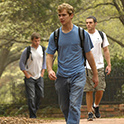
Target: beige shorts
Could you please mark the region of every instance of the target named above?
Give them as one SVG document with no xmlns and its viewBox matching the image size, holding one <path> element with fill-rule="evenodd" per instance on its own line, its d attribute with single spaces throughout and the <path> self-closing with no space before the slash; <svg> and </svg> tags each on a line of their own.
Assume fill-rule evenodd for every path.
<svg viewBox="0 0 124 124">
<path fill-rule="evenodd" d="M 98 86 L 95 88 L 94 87 L 94 82 L 92 80 L 93 73 L 92 72 L 90 69 L 86 69 L 88 70 L 88 74 L 86 82 L 84 89 L 84 92 L 93 91 L 100 91 L 100 90 L 104 91 L 106 87 L 105 79 L 104 68 L 100 68 L 102 69 L 97 69 L 98 72 L 99 82 Z"/>
</svg>

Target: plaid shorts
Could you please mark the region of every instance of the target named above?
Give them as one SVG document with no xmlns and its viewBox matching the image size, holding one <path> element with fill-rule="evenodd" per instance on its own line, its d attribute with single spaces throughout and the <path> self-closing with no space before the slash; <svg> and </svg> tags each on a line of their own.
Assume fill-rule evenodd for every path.
<svg viewBox="0 0 124 124">
<path fill-rule="evenodd" d="M 100 90 L 104 91 L 106 87 L 105 79 L 104 68 L 100 68 L 102 69 L 97 69 L 98 73 L 99 83 L 95 89 L 94 86 L 94 82 L 92 81 L 92 77 L 93 75 L 92 70 L 88 69 L 88 74 L 86 82 L 84 89 L 84 92 L 93 91 L 100 91 Z"/>
</svg>

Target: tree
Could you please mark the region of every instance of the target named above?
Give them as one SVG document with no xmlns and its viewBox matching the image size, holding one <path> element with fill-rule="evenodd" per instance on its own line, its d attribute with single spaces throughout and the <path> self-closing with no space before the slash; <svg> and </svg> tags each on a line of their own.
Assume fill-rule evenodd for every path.
<svg viewBox="0 0 124 124">
<path fill-rule="evenodd" d="M 3 2 L 0 1 L 0 19 L 1 19 L 0 23 L 1 27 L 0 32 L 0 59 L 1 57 L 0 66 L 0 77 L 7 66 L 11 63 L 18 60 L 20 57 L 21 52 L 30 42 L 30 37 L 31 33 L 35 31 L 40 33 L 42 38 L 41 41 L 48 41 L 50 35 L 52 31 L 53 31 L 60 26 L 60 24 L 57 18 L 57 7 L 60 3 L 65 2 L 67 2 L 74 6 L 75 10 L 75 17 L 73 20 L 74 23 L 85 28 L 85 25 L 84 25 L 86 17 L 90 14 L 93 14 L 100 19 L 99 22 L 99 28 L 106 32 L 108 37 L 110 38 L 112 43 L 113 43 L 113 41 L 120 45 L 122 47 L 124 47 L 123 33 L 124 29 L 123 27 L 120 28 L 120 25 L 124 26 L 124 10 L 124 4 L 123 0 L 108 0 L 107 2 L 104 0 L 60 0 L 62 1 L 56 0 L 21 0 L 3 0 Z M 113 30 L 108 27 L 112 27 L 115 23 L 116 25 Z M 115 44 L 114 48 L 115 50 L 117 46 Z M 107 24 L 107 27 L 103 26 Z M 118 28 L 121 29 L 118 32 Z M 117 25 L 116 22 L 117 20 L 118 24 Z"/>
<path fill-rule="evenodd" d="M 56 0 L 44 0 L 46 1 L 40 0 L 10 0 L 3 0 L 3 2 L 0 2 L 0 16 L 1 20 L 0 24 L 2 28 L 2 30 L 0 30 L 0 57 L 2 58 L 0 62 L 0 77 L 7 66 L 11 63 L 19 59 L 22 49 L 24 49 L 26 45 L 30 43 L 30 37 L 31 33 L 35 31 L 40 33 L 42 38 L 41 40 L 44 41 L 48 41 L 48 40 L 50 33 L 58 27 L 59 23 L 58 24 L 57 14 L 56 9 L 57 11 L 57 5 L 60 4 L 60 1 Z M 76 1 L 75 0 L 71 0 L 72 3 L 76 3 Z M 77 0 L 79 1 L 81 0 Z M 4 9 L 3 7 L 4 5 Z"/>
<path fill-rule="evenodd" d="M 124 1 L 122 0 L 106 0 L 108 1 L 102 0 L 88 0 L 83 2 L 82 3 L 82 8 L 79 8 L 77 9 L 78 17 L 79 18 L 81 19 L 83 16 L 85 20 L 89 15 L 93 15 L 95 16 L 99 19 L 99 23 L 103 24 L 104 25 L 103 23 L 107 23 L 107 22 L 115 24 L 113 22 L 113 20 L 115 20 L 117 24 L 120 20 L 119 25 L 117 25 L 117 31 L 120 27 L 120 25 L 124 26 Z M 115 38 L 111 35 L 113 34 L 109 35 L 107 32 L 108 39 L 109 38 L 113 41 L 120 45 L 122 47 L 124 47 L 124 39 L 122 38 L 121 38 L 118 40 L 115 36 Z M 77 23 L 77 25 L 82 26 L 85 28 L 86 28 L 84 23 L 86 22 L 83 20 L 78 20 Z M 122 33 L 121 31 L 120 35 L 121 37 L 124 30 L 124 28 L 122 28 Z M 118 31 L 113 33 L 115 35 Z M 111 24 L 109 24 L 108 27 L 110 27 L 109 25 Z M 106 25 L 105 29 L 107 27 Z M 82 13 L 84 14 L 81 14 Z"/>
<path fill-rule="evenodd" d="M 16 0 L 11 0 L 13 1 L 6 0 L 5 2 L 1 2 L 0 5 L 0 17 L 2 21 L 0 23 L 1 27 L 2 27 L 0 31 L 0 57 L 2 58 L 0 62 L 0 76 L 1 76 L 5 68 L 11 63 L 19 59 L 20 57 L 21 51 L 26 45 L 30 40 L 29 38 L 32 32 L 36 31 L 40 33 L 43 39 L 42 40 L 48 39 L 48 32 L 46 29 L 50 30 L 51 29 L 53 24 L 51 23 L 51 26 L 48 26 L 48 23 L 53 22 L 52 21 L 52 16 L 51 18 L 52 13 L 56 10 L 53 11 L 51 4 L 52 1 L 47 0 L 44 2 L 45 1 L 35 0 L 29 0 L 23 1 L 25 0 L 20 1 Z M 4 9 L 3 7 L 4 5 Z"/>
</svg>

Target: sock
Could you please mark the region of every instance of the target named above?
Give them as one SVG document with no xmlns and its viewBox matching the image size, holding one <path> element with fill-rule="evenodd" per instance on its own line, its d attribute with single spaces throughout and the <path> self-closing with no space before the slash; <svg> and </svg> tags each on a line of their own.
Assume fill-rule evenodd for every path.
<svg viewBox="0 0 124 124">
<path fill-rule="evenodd" d="M 100 105 L 96 105 L 94 102 L 94 106 L 95 108 L 99 106 Z"/>
</svg>

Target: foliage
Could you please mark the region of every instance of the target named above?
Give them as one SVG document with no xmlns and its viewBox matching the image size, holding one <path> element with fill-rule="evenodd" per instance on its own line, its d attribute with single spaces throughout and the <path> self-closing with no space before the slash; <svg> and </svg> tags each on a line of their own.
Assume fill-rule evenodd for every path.
<svg viewBox="0 0 124 124">
<path fill-rule="evenodd" d="M 2 99 L 0 103 L 4 104 L 11 103 L 17 103 L 26 104 L 25 93 L 25 89 L 23 79 L 23 74 L 20 70 L 18 66 L 18 61 L 20 57 L 21 53 L 24 48 L 30 44 L 30 35 L 35 31 L 40 33 L 41 37 L 41 44 L 47 47 L 48 41 L 50 35 L 56 28 L 61 27 L 57 16 L 57 6 L 63 2 L 67 2 L 74 6 L 75 10 L 75 15 L 73 19 L 73 23 L 86 29 L 85 22 L 86 17 L 90 15 L 94 15 L 98 21 L 97 28 L 103 31 L 107 34 L 109 41 L 110 45 L 109 47 L 111 56 L 112 68 L 113 73 L 117 71 L 117 69 L 123 73 L 124 73 L 124 41 L 123 37 L 124 27 L 124 18 L 123 20 L 124 14 L 124 7 L 123 0 L 84 0 L 44 0 L 46 1 L 40 0 L 2 0 L 0 3 L 0 20 L 1 18 L 0 25 L 1 26 L 0 33 L 0 59 L 1 57 L 0 66 L 0 95 L 1 93 L 0 99 Z M 47 71 L 45 72 L 44 81 L 46 82 L 45 87 L 48 86 L 51 90 L 45 91 L 46 95 L 46 100 L 50 105 L 51 99 L 54 101 L 54 96 L 56 99 L 56 94 L 53 93 L 54 89 L 54 82 L 49 80 Z M 56 72 L 57 68 L 57 58 L 53 67 Z M 51 87 L 50 82 L 52 85 Z M 52 94 L 52 98 L 51 97 Z"/>
<path fill-rule="evenodd" d="M 115 73 L 117 71 L 122 72 L 120 73 L 124 74 L 124 58 L 119 59 L 121 58 L 120 57 L 116 55 L 111 59 L 112 73 Z M 106 60 L 105 62 L 105 66 L 107 66 Z"/>
<path fill-rule="evenodd" d="M 0 16 L 1 20 L 0 23 L 1 27 L 0 32 L 0 56 L 2 59 L 2 61 L 0 63 L 0 77 L 7 66 L 11 63 L 18 60 L 20 58 L 21 52 L 30 42 L 30 36 L 32 33 L 33 32 L 39 32 L 42 38 L 41 41 L 48 41 L 51 32 L 60 26 L 57 15 L 57 7 L 60 3 L 64 2 L 64 0 L 60 1 L 56 0 L 47 0 L 43 1 L 39 0 L 13 0 L 6 0 L 2 2 L 0 2 Z M 78 0 L 78 4 L 76 0 L 70 0 L 72 1 L 67 0 L 66 2 L 74 3 L 72 4 L 76 7 L 81 1 L 82 0 Z"/>
<path fill-rule="evenodd" d="M 26 105 L 21 105 L 17 104 L 19 105 L 11 104 L 5 105 L 7 104 L 3 105 L 1 105 L 0 108 L 0 116 L 7 116 L 14 117 L 12 116 L 17 117 L 29 117 L 29 113 L 28 106 Z M 42 107 L 39 109 L 37 113 L 38 117 L 46 117 L 44 118 L 48 117 L 52 117 L 53 114 L 62 114 L 61 110 L 60 110 L 59 106 L 49 106 L 42 108 Z"/>
<path fill-rule="evenodd" d="M 119 90 L 119 88 L 118 87 L 115 97 L 115 99 L 119 101 L 121 98 L 121 102 L 122 100 L 124 103 L 124 83 Z"/>
<path fill-rule="evenodd" d="M 20 70 L 18 66 L 18 62 L 17 62 L 10 64 L 10 65 L 7 69 L 3 75 L 3 76 L 0 83 L 0 91 L 1 95 L 0 97 L 2 100 L 1 99 L 0 104 L 8 104 L 13 103 L 17 104 L 17 103 L 19 104 L 26 103 L 25 94 L 25 88 L 23 80 L 24 77 L 22 72 Z"/>
<path fill-rule="evenodd" d="M 1 27 L 0 34 L 0 58 L 1 56 L 2 60 L 0 63 L 0 76 L 1 76 L 6 67 L 11 63 L 19 59 L 21 52 L 28 43 L 29 45 L 30 41 L 30 36 L 32 32 L 36 31 L 40 33 L 42 38 L 41 40 L 44 41 L 48 41 L 50 33 L 60 26 L 59 22 L 57 18 L 57 7 L 60 3 L 65 2 L 67 2 L 74 6 L 75 10 L 75 16 L 73 20 L 74 24 L 76 24 L 85 28 L 85 20 L 87 16 L 92 15 L 96 16 L 98 20 L 98 28 L 106 32 L 111 40 L 110 41 L 113 46 L 113 42 L 114 42 L 118 43 L 114 46 L 114 49 L 117 49 L 118 45 L 117 44 L 123 46 L 123 35 L 120 34 L 122 34 L 124 29 L 123 26 L 124 25 L 123 18 L 124 14 L 123 11 L 124 5 L 122 0 L 117 1 L 113 0 L 103 1 L 105 0 L 99 0 L 101 1 L 95 0 L 64 0 L 60 1 L 56 0 L 48 0 L 44 1 L 38 0 L 25 0 L 27 1 L 21 0 L 5 0 L 0 2 L 0 17 L 1 19 L 0 23 Z M 123 49 L 119 47 L 119 51 L 123 51 Z M 118 31 L 118 27 L 120 29 L 121 26 L 121 31 Z M 113 31 L 113 25 L 115 25 L 115 26 Z M 111 47 L 110 50 L 112 50 Z"/>
<path fill-rule="evenodd" d="M 106 76 L 106 80 L 107 86 L 106 91 L 108 91 L 104 93 L 105 97 L 106 99 L 106 97 L 110 98 L 110 100 L 114 99 L 112 100 L 115 101 L 119 103 L 119 102 L 122 103 L 124 102 L 124 96 L 123 98 L 124 94 L 124 58 L 119 59 L 121 58 L 120 57 L 116 55 L 111 59 L 111 64 L 112 68 L 111 73 L 110 75 Z M 111 90 L 111 95 L 108 95 L 108 94 Z M 106 68 L 107 64 L 105 61 L 105 66 Z"/>
<path fill-rule="evenodd" d="M 24 117 L 28 116 L 28 106 L 26 105 L 21 105 L 17 104 L 19 105 L 11 104 L 4 104 L 0 106 L 0 111 L 1 109 L 0 114 L 0 116 L 21 116 L 19 115 L 24 116 L 26 116 Z"/>
</svg>

